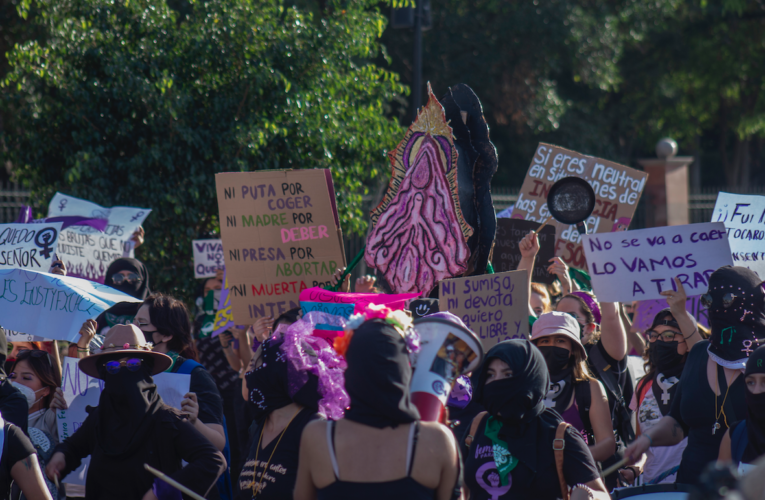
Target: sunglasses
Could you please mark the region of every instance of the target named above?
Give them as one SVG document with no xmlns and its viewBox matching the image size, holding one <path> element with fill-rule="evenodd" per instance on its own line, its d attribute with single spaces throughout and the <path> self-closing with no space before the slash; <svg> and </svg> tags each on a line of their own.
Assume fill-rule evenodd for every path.
<svg viewBox="0 0 765 500">
<path fill-rule="evenodd" d="M 137 358 L 134 358 L 123 361 L 109 361 L 104 365 L 108 373 L 113 374 L 119 373 L 123 366 L 129 370 L 129 371 L 134 372 L 138 371 L 141 367 L 142 363 L 142 360 Z"/>
<path fill-rule="evenodd" d="M 24 349 L 19 351 L 17 357 L 17 361 L 23 360 L 29 357 L 38 358 L 46 357 L 49 364 L 52 366 L 52 361 L 50 356 L 48 352 L 41 350 L 33 349 L 35 350 L 28 349 Z"/>
<path fill-rule="evenodd" d="M 134 273 L 130 273 L 126 276 L 122 274 L 115 274 L 111 279 L 112 283 L 116 285 L 120 285 L 126 282 L 132 284 L 142 281 L 142 278 L 138 275 Z"/>
<path fill-rule="evenodd" d="M 737 296 L 729 292 L 724 295 L 722 299 L 722 304 L 723 308 L 729 308 L 734 303 L 737 298 Z M 713 297 L 708 293 L 703 295 L 702 295 L 700 300 L 703 306 L 708 309 L 712 307 L 713 301 Z"/>
<path fill-rule="evenodd" d="M 679 334 L 682 338 L 682 333 L 670 331 L 659 333 L 653 330 L 649 330 L 645 332 L 649 337 L 649 342 L 654 342 L 660 340 L 663 342 L 673 342 Z"/>
</svg>

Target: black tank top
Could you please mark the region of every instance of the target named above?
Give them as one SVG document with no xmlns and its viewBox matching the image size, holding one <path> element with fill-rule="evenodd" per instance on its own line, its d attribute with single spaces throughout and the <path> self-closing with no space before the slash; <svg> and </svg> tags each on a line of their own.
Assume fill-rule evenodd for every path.
<svg viewBox="0 0 765 500">
<path fill-rule="evenodd" d="M 324 488 L 318 489 L 317 494 L 317 500 L 355 500 L 361 498 L 368 500 L 387 500 L 396 499 L 419 500 L 429 500 L 435 498 L 435 490 L 426 487 L 414 480 L 411 476 L 411 472 L 419 430 L 419 422 L 411 423 L 407 451 L 407 476 L 398 480 L 383 482 L 349 482 L 340 480 L 338 466 L 334 446 L 335 421 L 328 421 L 327 426 L 327 441 L 332 465 L 335 477 L 335 481 Z"/>
</svg>

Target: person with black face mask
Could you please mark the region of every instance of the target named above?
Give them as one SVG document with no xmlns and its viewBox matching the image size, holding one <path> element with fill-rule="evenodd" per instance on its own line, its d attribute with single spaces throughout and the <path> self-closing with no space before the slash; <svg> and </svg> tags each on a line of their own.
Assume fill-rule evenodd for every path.
<svg viewBox="0 0 765 500">
<path fill-rule="evenodd" d="M 458 479 L 458 458 L 455 440 L 447 427 L 436 422 L 423 422 L 410 397 L 410 386 L 412 374 L 407 343 L 401 328 L 382 319 L 371 319 L 363 323 L 352 333 L 346 331 L 345 335 L 351 335 L 346 352 L 345 387 L 350 398 L 350 406 L 343 418 L 335 422 L 312 422 L 305 428 L 300 445 L 300 462 L 294 498 L 298 500 L 389 500 L 393 499 L 422 500 L 429 499 L 446 500 L 460 496 L 461 489 Z"/>
<path fill-rule="evenodd" d="M 722 438 L 732 423 L 744 419 L 746 415 L 745 386 L 742 373 L 751 354 L 765 335 L 765 291 L 762 287 L 762 280 L 749 268 L 725 266 L 716 270 L 709 278 L 708 291 L 700 299 L 707 309 L 712 334 L 709 339 L 697 342 L 689 353 L 668 414 L 649 430 L 645 431 L 626 450 L 625 455 L 634 463 L 651 447 L 677 445 L 686 435 L 688 439 L 677 475 L 677 483 L 697 484 L 701 473 L 709 463 L 717 459 Z"/>
<path fill-rule="evenodd" d="M 465 481 L 470 493 L 471 500 L 494 500 L 516 498 L 532 498 L 540 500 L 567 498 L 574 500 L 595 499 L 606 500 L 610 498 L 599 475 L 597 466 L 581 435 L 561 418 L 557 412 L 544 406 L 549 387 L 549 371 L 543 355 L 533 344 L 525 340 L 508 340 L 495 345 L 487 354 L 482 365 L 474 376 L 474 396 L 487 410 L 476 417 L 471 424 L 463 446 L 465 461 Z M 556 465 L 557 460 L 562 460 L 560 470 Z"/>
<path fill-rule="evenodd" d="M 718 461 L 722 463 L 728 463 L 732 461 L 738 468 L 739 473 L 743 475 L 751 471 L 755 468 L 754 462 L 765 455 L 765 344 L 756 349 L 748 359 L 744 377 L 747 390 L 745 396 L 747 407 L 746 418 L 740 422 L 732 425 L 723 438 L 721 443 Z"/>
<path fill-rule="evenodd" d="M 696 329 L 695 322 L 685 309 L 685 298 L 683 293 L 681 311 L 676 311 L 675 302 L 669 301 L 673 309 L 665 309 L 656 314 L 651 326 L 645 333 L 649 340 L 648 347 L 644 355 L 646 374 L 639 382 L 630 407 L 637 412 L 637 435 L 647 431 L 655 426 L 661 418 L 669 413 L 692 342 L 699 337 L 691 334 Z M 674 483 L 684 450 L 687 444 L 687 437 L 674 446 L 648 448 L 643 460 L 622 471 L 625 482 L 632 484 L 638 475 L 643 474 L 641 483 Z M 676 320 L 674 314 L 678 314 L 680 321 Z"/>
<path fill-rule="evenodd" d="M 56 448 L 46 468 L 46 474 L 52 480 L 61 479 L 79 466 L 82 459 L 90 454 L 91 458 L 86 481 L 86 500 L 107 498 L 155 500 L 173 489 L 144 469 L 144 464 L 148 464 L 200 495 L 206 496 L 226 466 L 223 455 L 176 410 L 165 405 L 157 392 L 152 376 L 162 372 L 173 362 L 167 355 L 151 351 L 141 331 L 133 325 L 118 325 L 110 329 L 105 340 L 105 346 L 99 353 L 80 360 L 78 368 L 88 376 L 101 379 L 104 383 L 98 406 L 92 409 L 80 428 Z"/>
<path fill-rule="evenodd" d="M 291 499 L 297 477 L 300 441 L 304 428 L 312 421 L 341 417 L 349 399 L 342 386 L 341 358 L 325 340 L 311 336 L 316 323 L 302 319 L 288 327 L 282 327 L 261 343 L 254 355 L 246 373 L 243 394 L 247 402 L 248 414 L 255 418 L 248 452 L 239 476 L 239 500 L 260 499 Z"/>
<path fill-rule="evenodd" d="M 579 337 L 579 325 L 571 314 L 559 312 L 550 312 L 540 316 L 533 325 L 531 340 L 544 356 L 550 376 L 551 385 L 544 402 L 546 407 L 554 409 L 567 422 L 580 432 L 588 445 L 594 459 L 599 462 L 607 459 L 614 454 L 616 447 L 606 392 L 601 383 L 590 374 L 586 361 L 587 355 Z"/>
</svg>

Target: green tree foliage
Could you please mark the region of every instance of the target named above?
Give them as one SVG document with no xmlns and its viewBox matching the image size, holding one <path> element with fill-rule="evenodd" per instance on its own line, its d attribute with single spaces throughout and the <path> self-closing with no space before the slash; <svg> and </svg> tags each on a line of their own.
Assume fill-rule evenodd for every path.
<svg viewBox="0 0 765 500">
<path fill-rule="evenodd" d="M 147 243 L 138 256 L 149 264 L 154 288 L 181 295 L 192 291 L 191 240 L 218 226 L 214 176 L 215 172 L 300 168 L 332 168 L 344 232 L 363 232 L 367 220 L 360 207 L 365 184 L 387 170 L 386 150 L 394 146 L 401 133 L 399 124 L 385 116 L 391 101 L 406 90 L 393 73 L 369 62 L 380 54 L 379 39 L 387 23 L 370 0 L 324 1 L 310 6 L 282 1 L 216 0 L 166 3 L 161 0 L 57 0 L 40 3 L 37 21 L 46 32 L 46 42 L 27 41 L 8 54 L 12 69 L 3 85 L 19 112 L 6 138 L 16 175 L 33 189 L 33 198 L 42 212 L 56 190 L 109 206 L 124 205 L 154 209 L 146 223 Z"/>
</svg>

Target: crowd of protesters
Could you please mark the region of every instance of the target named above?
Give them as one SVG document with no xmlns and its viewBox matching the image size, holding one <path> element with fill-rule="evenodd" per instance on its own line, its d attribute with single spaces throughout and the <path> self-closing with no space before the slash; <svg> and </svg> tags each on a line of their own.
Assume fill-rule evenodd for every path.
<svg viewBox="0 0 765 500">
<path fill-rule="evenodd" d="M 200 497 L 211 499 L 511 499 L 607 499 L 615 488 L 664 484 L 701 485 L 711 467 L 747 478 L 755 467 L 765 471 L 765 344 L 765 291 L 757 274 L 745 268 L 727 266 L 714 271 L 702 299 L 707 309 L 709 331 L 688 312 L 682 283 L 663 293 L 670 307 L 657 313 L 645 332 L 632 327 L 634 304 L 602 302 L 584 284 L 572 279 L 567 265 L 557 257 L 548 264 L 556 285 L 529 283 L 530 339 L 504 340 L 490 349 L 476 369 L 455 380 L 442 422 L 424 422 L 410 396 L 417 329 L 411 318 L 431 313 L 464 328 L 460 318 L 439 310 L 438 300 L 424 298 L 410 304 L 408 312 L 375 309 L 351 318 L 335 341 L 313 334 L 319 317 L 296 309 L 212 335 L 223 284 L 221 275 L 201 281 L 193 314 L 181 300 L 151 290 L 148 268 L 137 259 L 121 258 L 109 265 L 106 284 L 141 301 L 120 303 L 82 325 L 80 340 L 65 352 L 78 360 L 80 371 L 103 382 L 100 398 L 78 430 L 62 440 L 58 434 L 57 411 L 66 410 L 59 350 L 53 343 L 11 342 L 0 334 L 0 498 L 170 499 Z M 163 403 L 153 378 L 162 372 L 189 374 L 189 389 L 177 410 Z M 522 240 L 519 269 L 532 269 L 540 246 L 533 232 Z M 66 477 L 90 456 L 84 487 L 66 484 Z M 379 293 L 373 277 L 366 276 L 355 282 L 355 292 Z M 187 489 L 183 493 L 144 468 L 150 466 Z M 60 260 L 51 272 L 67 273 Z M 351 291 L 347 280 L 340 289 Z"/>
</svg>

